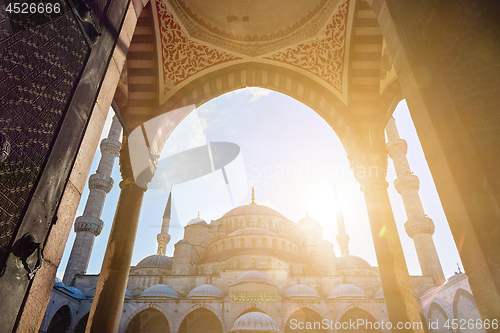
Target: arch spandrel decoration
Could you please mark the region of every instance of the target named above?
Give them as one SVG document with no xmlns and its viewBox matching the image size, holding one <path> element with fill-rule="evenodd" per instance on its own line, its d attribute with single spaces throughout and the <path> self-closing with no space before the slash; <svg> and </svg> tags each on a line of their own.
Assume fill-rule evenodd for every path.
<svg viewBox="0 0 500 333">
<path fill-rule="evenodd" d="M 175 8 L 176 0 L 165 3 L 161 1 L 154 1 L 153 12 L 155 26 L 159 68 L 159 83 L 160 105 L 171 98 L 176 92 L 183 89 L 192 81 L 211 72 L 222 69 L 228 65 L 253 63 L 272 64 L 299 72 L 333 92 L 342 102 L 347 100 L 345 79 L 347 75 L 344 64 L 348 57 L 349 8 L 354 2 L 347 0 L 327 1 L 328 10 L 324 9 L 328 14 L 324 23 L 315 22 L 314 36 L 294 46 L 292 41 L 265 51 L 261 56 L 251 56 L 231 50 L 217 42 L 208 43 L 200 41 L 187 34 L 186 30 L 203 30 L 202 25 L 197 28 L 185 29 L 179 21 L 183 21 L 182 15 L 187 9 Z M 245 42 L 254 48 L 262 48 L 257 43 Z"/>
</svg>

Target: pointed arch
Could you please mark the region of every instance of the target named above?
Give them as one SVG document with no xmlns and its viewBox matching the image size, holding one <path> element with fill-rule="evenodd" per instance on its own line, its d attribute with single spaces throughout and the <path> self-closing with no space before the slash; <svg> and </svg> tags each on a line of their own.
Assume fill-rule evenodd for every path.
<svg viewBox="0 0 500 333">
<path fill-rule="evenodd" d="M 178 333 L 196 333 L 200 332 L 213 333 L 225 333 L 224 323 L 222 319 L 212 311 L 204 307 L 200 307 L 188 313 L 181 322 L 178 329 Z"/>
<path fill-rule="evenodd" d="M 62 305 L 56 312 L 53 316 L 48 325 L 47 332 L 54 333 L 64 333 L 68 332 L 71 324 L 71 311 L 69 305 Z"/>
<path fill-rule="evenodd" d="M 319 307 L 314 304 L 302 304 L 296 306 L 289 311 L 287 313 L 283 322 L 281 326 L 281 330 L 286 333 L 301 332 L 319 333 L 328 332 L 328 329 L 324 329 L 322 326 L 322 322 L 326 317 L 320 313 Z M 303 328 L 301 326 L 293 327 L 292 320 L 295 320 L 296 325 L 304 325 Z"/>
</svg>

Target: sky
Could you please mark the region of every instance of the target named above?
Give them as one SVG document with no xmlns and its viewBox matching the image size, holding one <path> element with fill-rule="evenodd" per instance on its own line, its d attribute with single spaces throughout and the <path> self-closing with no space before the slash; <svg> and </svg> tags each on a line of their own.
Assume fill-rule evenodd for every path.
<svg viewBox="0 0 500 333">
<path fill-rule="evenodd" d="M 324 238 L 334 243 L 335 255 L 340 256 L 340 249 L 335 239 L 337 227 L 335 219 L 337 209 L 341 209 L 345 218 L 346 230 L 350 237 L 349 249 L 351 254 L 362 257 L 373 266 L 377 265 L 363 194 L 350 169 L 345 150 L 335 132 L 320 116 L 307 106 L 286 95 L 266 89 L 251 87 L 230 92 L 203 104 L 185 118 L 177 127 L 167 141 L 161 155 L 160 160 L 212 142 L 228 142 L 236 144 L 240 147 L 239 155 L 225 166 L 229 187 L 220 181 L 220 171 L 177 185 L 173 187 L 173 208 L 170 232 L 172 237 L 167 247 L 167 255 L 173 255 L 174 244 L 183 237 L 183 226 L 200 212 L 200 217 L 209 222 L 218 218 L 231 208 L 250 203 L 251 187 L 255 187 L 256 203 L 273 208 L 296 223 L 307 214 L 318 221 L 323 229 Z M 394 113 L 400 136 L 408 142 L 408 158 L 411 169 L 420 179 L 420 195 L 425 212 L 434 221 L 436 228 L 434 240 L 446 278 L 454 274 L 460 259 L 405 101 L 403 100 L 397 107 Z M 156 236 L 159 232 L 170 186 L 166 185 L 159 189 L 150 189 L 145 193 L 131 265 L 135 265 L 142 259 L 157 252 Z M 104 222 L 102 233 L 96 238 L 87 274 L 99 274 L 119 195 L 119 182 L 121 178 L 117 159 L 112 174 L 116 184 L 107 196 L 101 218 Z M 387 179 L 389 183 L 389 195 L 410 275 L 421 275 L 413 242 L 404 231 L 406 216 L 401 196 L 396 192 L 393 183 L 396 176 L 392 162 L 389 158 Z M 72 229 L 57 275 L 62 277 L 76 235 Z M 89 191 L 87 183 L 76 216 L 80 216 L 83 212 Z M 100 157 L 100 152 L 96 151 L 89 175 L 95 173 Z M 113 114 L 110 110 L 101 139 L 107 136 Z M 334 185 L 337 189 L 340 205 L 335 204 Z M 162 175 L 160 169 L 154 177 Z"/>
</svg>

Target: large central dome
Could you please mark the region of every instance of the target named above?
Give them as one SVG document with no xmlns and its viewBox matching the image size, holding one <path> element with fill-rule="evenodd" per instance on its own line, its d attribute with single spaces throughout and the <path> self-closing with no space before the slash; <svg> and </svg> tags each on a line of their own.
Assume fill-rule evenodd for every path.
<svg viewBox="0 0 500 333">
<path fill-rule="evenodd" d="M 273 209 L 266 206 L 256 204 L 252 204 L 240 206 L 235 208 L 224 214 L 221 218 L 243 215 L 252 214 L 267 215 L 274 216 L 282 218 L 286 218 L 282 214 Z"/>
</svg>

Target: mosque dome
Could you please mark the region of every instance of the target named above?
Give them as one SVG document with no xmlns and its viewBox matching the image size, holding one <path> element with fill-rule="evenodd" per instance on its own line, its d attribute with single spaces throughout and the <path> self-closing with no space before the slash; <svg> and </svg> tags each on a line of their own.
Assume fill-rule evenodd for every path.
<svg viewBox="0 0 500 333">
<path fill-rule="evenodd" d="M 236 207 L 225 214 L 220 218 L 225 218 L 234 216 L 245 215 L 255 214 L 264 215 L 268 215 L 277 217 L 282 218 L 286 218 L 282 214 L 273 209 L 266 206 L 250 203 L 252 204 Z"/>
<path fill-rule="evenodd" d="M 260 283 L 273 284 L 267 275 L 261 272 L 253 270 L 251 270 L 242 274 L 237 278 L 235 283 L 233 284 L 246 283 Z"/>
<path fill-rule="evenodd" d="M 385 298 L 384 293 L 382 288 L 380 288 L 375 292 L 374 297 L 374 299 L 383 299 Z"/>
<path fill-rule="evenodd" d="M 57 287 L 63 287 L 65 286 L 63 282 L 57 277 L 55 277 L 54 285 L 52 286 Z"/>
<path fill-rule="evenodd" d="M 156 268 L 171 269 L 173 260 L 172 258 L 164 255 L 158 254 L 154 254 L 156 255 L 151 255 L 141 260 L 135 267 L 138 268 Z"/>
<path fill-rule="evenodd" d="M 208 226 L 207 222 L 202 219 L 198 216 L 198 217 L 191 219 L 187 224 L 187 226 L 192 225 L 203 225 Z"/>
<path fill-rule="evenodd" d="M 175 298 L 179 298 L 179 296 L 175 290 L 166 285 L 158 284 L 159 285 L 154 285 L 146 289 L 141 295 L 141 297 L 162 297 Z"/>
<path fill-rule="evenodd" d="M 245 228 L 237 230 L 229 234 L 228 237 L 231 236 L 251 235 L 262 235 L 277 236 L 277 234 L 270 230 L 259 228 L 252 227 L 250 228 Z"/>
<path fill-rule="evenodd" d="M 260 312 L 249 312 L 239 317 L 234 323 L 232 328 L 230 332 L 236 333 L 243 332 L 252 332 L 257 331 L 261 332 L 278 333 L 280 332 L 277 323 L 271 317 L 264 313 Z"/>
<path fill-rule="evenodd" d="M 372 266 L 365 260 L 357 256 L 351 255 L 346 255 L 348 256 L 337 257 L 336 260 L 336 268 L 340 270 L 340 269 L 351 268 L 372 268 Z"/>
<path fill-rule="evenodd" d="M 333 289 L 329 295 L 328 299 L 340 298 L 349 297 L 355 297 L 366 298 L 366 293 L 360 288 L 354 285 L 350 284 L 342 284 Z"/>
<path fill-rule="evenodd" d="M 306 285 L 301 284 L 297 284 L 289 288 L 285 291 L 284 296 L 290 298 L 320 298 L 320 296 L 316 290 Z"/>
<path fill-rule="evenodd" d="M 65 289 L 70 292 L 71 292 L 73 297 L 77 299 L 85 299 L 86 297 L 84 293 L 79 289 L 75 287 L 67 286 L 65 286 L 64 289 Z"/>
<path fill-rule="evenodd" d="M 204 298 L 210 297 L 214 298 L 218 298 L 223 297 L 223 292 L 218 288 L 213 285 L 209 284 L 204 284 L 199 286 L 198 286 L 189 292 L 188 296 L 186 297 L 191 298 L 193 298 L 197 297 Z"/>
</svg>

